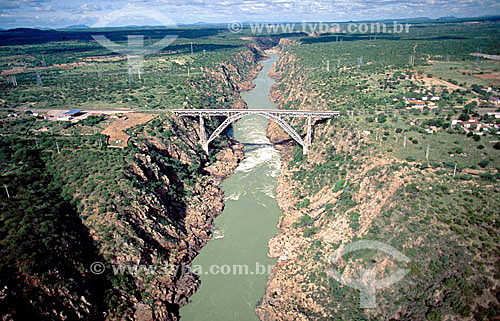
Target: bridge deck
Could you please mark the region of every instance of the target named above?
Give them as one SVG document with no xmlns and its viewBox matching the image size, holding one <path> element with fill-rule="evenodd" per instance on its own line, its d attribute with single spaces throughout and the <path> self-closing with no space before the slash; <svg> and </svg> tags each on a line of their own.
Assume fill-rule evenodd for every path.
<svg viewBox="0 0 500 321">
<path fill-rule="evenodd" d="M 290 116 L 297 117 L 307 117 L 311 116 L 313 117 L 328 118 L 341 115 L 339 111 L 320 111 L 298 110 L 290 110 L 268 109 L 176 109 L 167 111 L 182 115 L 191 116 L 207 115 L 218 116 L 228 116 L 236 114 L 253 114 L 270 113 L 276 115 Z"/>
</svg>

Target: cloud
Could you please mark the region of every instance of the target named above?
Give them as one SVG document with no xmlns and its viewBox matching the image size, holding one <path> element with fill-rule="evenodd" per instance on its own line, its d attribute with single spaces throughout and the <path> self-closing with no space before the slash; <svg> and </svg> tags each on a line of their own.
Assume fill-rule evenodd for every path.
<svg viewBox="0 0 500 321">
<path fill-rule="evenodd" d="M 35 16 L 39 17 L 36 22 L 38 26 L 42 23 L 47 27 L 59 27 L 71 24 L 91 24 L 101 16 L 130 4 L 140 7 L 144 7 L 159 11 L 169 17 L 177 23 L 188 23 L 200 21 L 225 22 L 234 20 L 253 21 L 337 21 L 374 19 L 405 18 L 424 16 L 435 18 L 448 15 L 452 12 L 458 16 L 485 15 L 500 14 L 500 6 L 498 0 L 334 0 L 317 1 L 313 0 L 224 0 L 220 1 L 206 0 L 120 0 L 107 2 L 94 0 L 0 0 L 0 27 L 27 26 L 33 25 Z"/>
<path fill-rule="evenodd" d="M 3 0 L 1 1 L 0 2 L 0 9 L 13 9 L 25 7 L 38 7 L 52 0 Z"/>
</svg>

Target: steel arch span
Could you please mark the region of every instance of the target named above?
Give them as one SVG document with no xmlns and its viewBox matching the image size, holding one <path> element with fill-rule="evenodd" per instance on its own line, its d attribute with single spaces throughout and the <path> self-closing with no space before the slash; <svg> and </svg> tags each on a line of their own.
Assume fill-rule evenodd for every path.
<svg viewBox="0 0 500 321">
<path fill-rule="evenodd" d="M 329 118 L 339 116 L 341 112 L 335 111 L 330 111 L 326 112 L 320 111 L 275 110 L 257 109 L 250 110 L 239 109 L 178 109 L 171 112 L 181 116 L 197 116 L 199 119 L 199 133 L 200 143 L 207 154 L 209 144 L 231 124 L 247 115 L 258 115 L 267 119 L 274 121 L 298 143 L 302 146 L 304 155 L 307 153 L 312 142 L 312 118 Z M 304 140 L 281 116 L 296 118 L 300 117 L 307 118 L 306 138 Z M 204 120 L 205 115 L 206 117 L 215 116 L 225 116 L 227 117 L 215 130 L 208 138 L 205 131 Z"/>
</svg>

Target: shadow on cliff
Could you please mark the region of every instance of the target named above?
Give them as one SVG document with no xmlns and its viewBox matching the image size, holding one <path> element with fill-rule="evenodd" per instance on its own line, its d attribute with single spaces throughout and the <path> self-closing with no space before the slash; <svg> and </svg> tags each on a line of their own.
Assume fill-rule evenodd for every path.
<svg viewBox="0 0 500 321">
<path fill-rule="evenodd" d="M 99 262 L 106 265 L 106 259 L 100 255 L 87 227 L 83 224 L 75 205 L 68 198 L 64 198 L 60 183 L 51 174 L 51 169 L 46 166 L 40 150 L 24 147 L 32 143 L 3 137 L 0 141 L 0 158 L 7 164 L 18 164 L 21 159 L 26 168 L 22 170 L 10 172 L 0 178 L 0 182 L 9 185 L 10 198 L 1 193 L 0 200 L 0 254 L 2 258 L 0 265 L 0 286 L 3 290 L 0 300 L 0 315 L 12 320 L 105 320 L 105 313 L 119 306 L 123 308 L 130 307 L 121 298 L 120 289 L 113 287 L 117 280 L 109 268 L 94 274 L 91 270 L 92 263 Z M 130 293 L 140 297 L 135 285 L 122 276 L 118 276 L 122 285 L 126 286 Z"/>
<path fill-rule="evenodd" d="M 295 141 L 291 138 L 289 138 L 273 143 L 251 143 L 239 142 L 245 146 L 245 152 L 249 152 L 257 150 L 261 148 L 268 147 L 273 147 L 277 145 L 285 145 Z"/>
</svg>

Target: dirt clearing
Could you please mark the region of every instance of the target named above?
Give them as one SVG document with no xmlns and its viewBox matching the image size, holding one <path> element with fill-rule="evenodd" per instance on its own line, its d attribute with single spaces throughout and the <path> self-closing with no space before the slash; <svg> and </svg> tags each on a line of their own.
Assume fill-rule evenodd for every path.
<svg viewBox="0 0 500 321">
<path fill-rule="evenodd" d="M 127 115 L 122 116 L 114 121 L 106 128 L 100 133 L 109 136 L 109 140 L 108 141 L 111 147 L 116 147 L 123 148 L 127 147 L 128 139 L 131 137 L 123 131 L 134 126 L 149 122 L 150 121 L 158 116 L 158 114 L 131 113 L 125 114 Z"/>
</svg>

